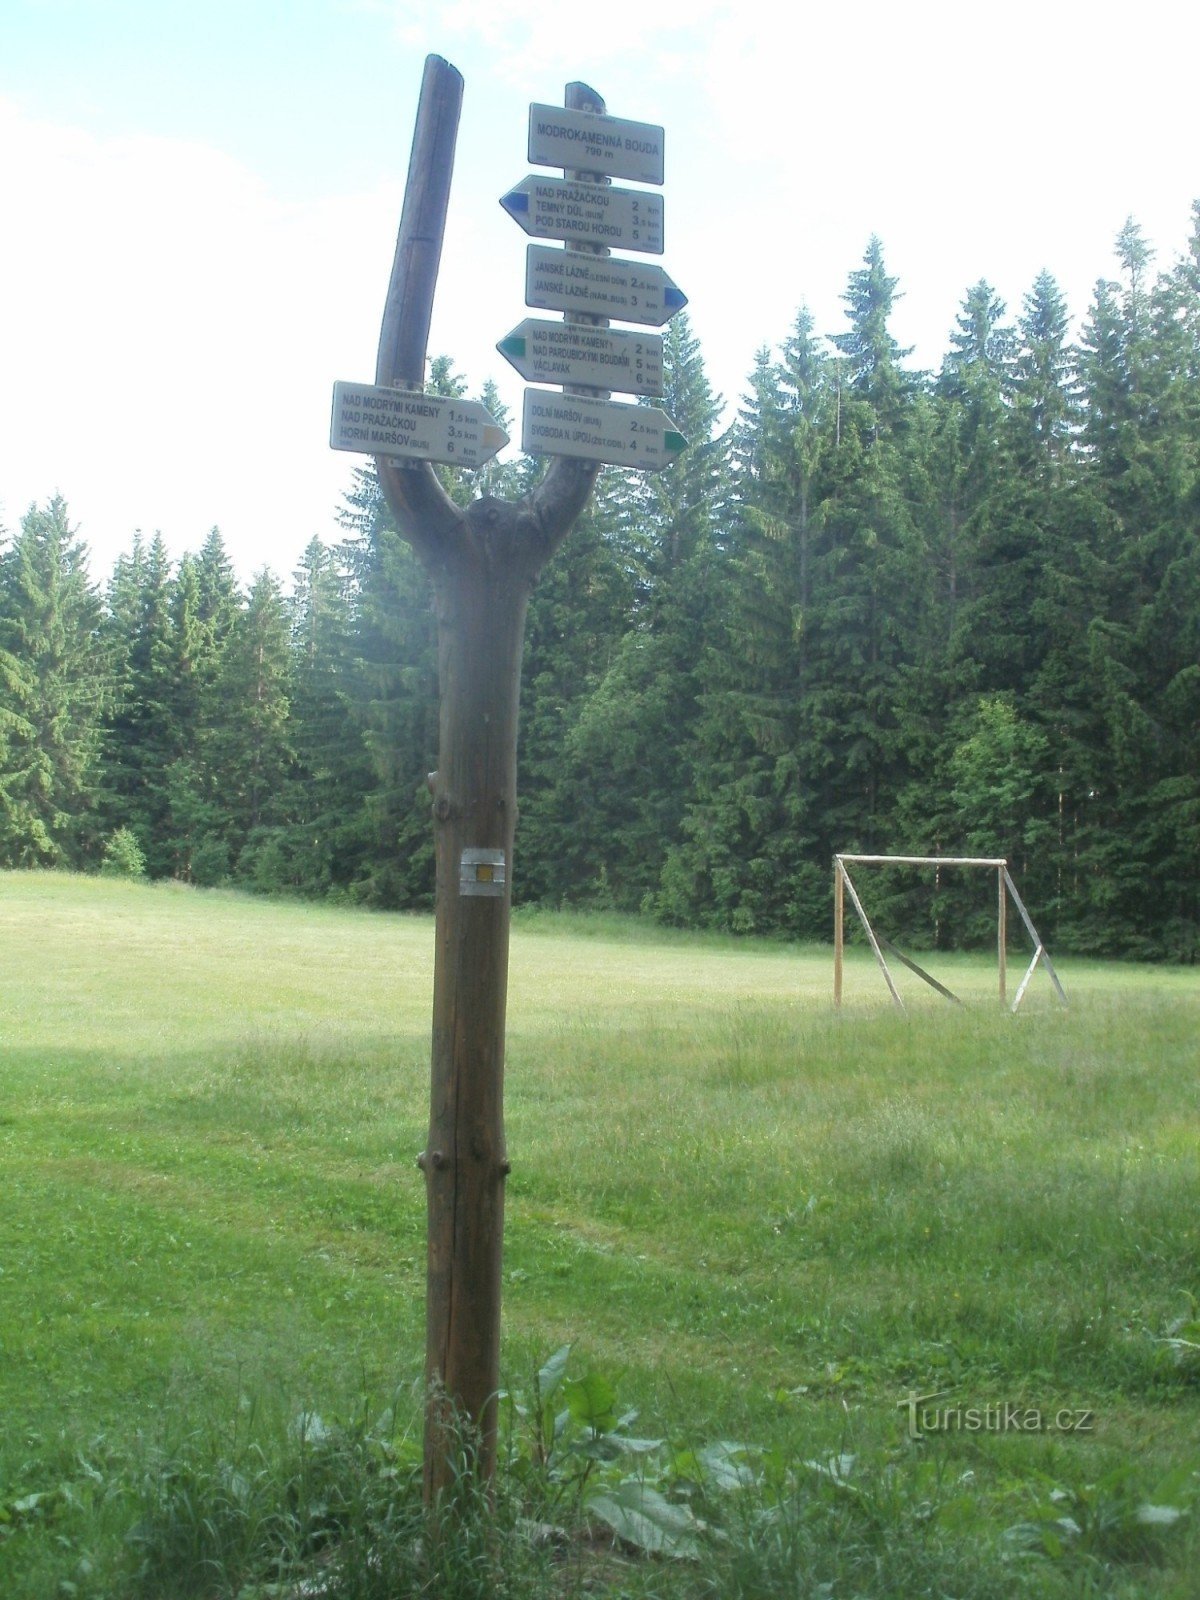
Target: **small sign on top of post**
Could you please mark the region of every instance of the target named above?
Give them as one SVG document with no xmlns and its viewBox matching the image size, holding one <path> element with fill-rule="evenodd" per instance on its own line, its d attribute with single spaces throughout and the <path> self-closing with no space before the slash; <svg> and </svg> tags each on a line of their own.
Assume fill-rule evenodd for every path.
<svg viewBox="0 0 1200 1600">
<path fill-rule="evenodd" d="M 530 108 L 528 159 L 532 164 L 584 171 L 661 186 L 664 179 L 664 131 L 661 127 L 534 103 Z"/>
</svg>

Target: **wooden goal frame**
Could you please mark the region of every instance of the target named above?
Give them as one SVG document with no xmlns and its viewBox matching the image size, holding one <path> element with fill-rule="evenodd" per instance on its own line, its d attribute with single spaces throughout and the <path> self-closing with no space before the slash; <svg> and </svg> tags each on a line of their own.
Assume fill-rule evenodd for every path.
<svg viewBox="0 0 1200 1600">
<path fill-rule="evenodd" d="M 844 953 L 844 900 L 848 893 L 888 987 L 894 1005 L 902 1011 L 906 1010 L 882 950 L 886 949 L 901 963 L 950 1002 L 963 1004 L 957 996 L 873 928 L 846 866 L 888 865 L 978 868 L 994 870 L 997 878 L 997 948 L 999 1002 L 1007 1007 L 1007 907 L 1010 896 L 1035 949 L 1009 1009 L 1014 1013 L 1019 1009 L 1038 964 L 1044 965 L 1061 1005 L 1067 1006 L 1066 995 L 1051 960 L 1010 875 L 1006 858 L 997 858 L 839 854 L 834 856 L 834 1005 L 839 1008 L 842 1004 Z"/>
</svg>

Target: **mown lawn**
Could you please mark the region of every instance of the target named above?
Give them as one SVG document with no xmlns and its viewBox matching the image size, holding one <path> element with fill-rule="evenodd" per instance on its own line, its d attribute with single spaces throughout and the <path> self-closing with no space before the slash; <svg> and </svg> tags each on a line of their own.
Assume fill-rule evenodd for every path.
<svg viewBox="0 0 1200 1600">
<path fill-rule="evenodd" d="M 908 980 L 909 1015 L 895 1015 L 865 953 L 850 952 L 844 1012 L 832 1012 L 830 951 L 668 934 L 613 918 L 517 916 L 509 1004 L 505 1381 L 514 1393 L 566 1342 L 574 1375 L 603 1374 L 638 1419 L 633 1431 L 667 1440 L 648 1468 L 665 1493 L 719 1528 L 703 1559 L 635 1559 L 624 1545 L 555 1550 L 510 1592 L 705 1595 L 1005 1594 L 1192 1595 L 1200 1557 L 1192 1504 L 1200 1494 L 1200 981 L 1195 972 L 1058 961 L 1072 1006 L 1062 1013 L 1040 974 L 1021 1016 L 1000 1013 L 986 958 L 941 959 L 935 969 L 972 1002 L 958 1012 Z M 182 1469 L 255 1450 L 267 1482 L 302 1416 L 350 1429 L 390 1408 L 389 1472 L 415 1449 L 423 1342 L 423 1186 L 415 1164 L 426 1121 L 432 934 L 430 921 L 58 875 L 0 874 L 0 1593 L 13 1599 L 295 1593 L 247 1565 L 235 1581 L 211 1567 L 190 1589 L 179 1557 L 167 1582 L 147 1555 L 147 1513 Z M 720 1440 L 750 1446 L 755 1482 L 713 1508 L 670 1466 Z M 515 1420 L 510 1477 L 517 1511 L 537 1512 L 526 1424 Z M 913 1441 L 907 1397 L 956 1413 Z M 1080 1433 L 1013 1427 L 1034 1412 L 1091 1419 Z M 994 1407 L 1009 1429 L 969 1425 L 967 1413 Z"/>
</svg>

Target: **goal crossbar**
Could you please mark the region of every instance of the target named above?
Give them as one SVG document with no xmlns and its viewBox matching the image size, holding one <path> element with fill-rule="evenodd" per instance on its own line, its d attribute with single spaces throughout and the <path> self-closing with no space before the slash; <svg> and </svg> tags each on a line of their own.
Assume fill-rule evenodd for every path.
<svg viewBox="0 0 1200 1600">
<path fill-rule="evenodd" d="M 1011 897 L 1033 946 L 1033 955 L 1021 980 L 1010 1008 L 1014 1013 L 1019 1009 L 1038 965 L 1043 965 L 1061 1004 L 1067 1006 L 1066 995 L 1049 956 L 1009 872 L 1007 859 L 959 856 L 907 856 L 848 854 L 834 856 L 834 1004 L 840 1007 L 842 1000 L 844 956 L 844 901 L 847 894 L 866 935 L 896 1007 L 906 1010 L 883 952 L 885 947 L 893 957 L 953 1004 L 961 1004 L 961 999 L 873 928 L 847 866 L 902 865 L 929 867 L 959 867 L 991 869 L 997 875 L 997 954 L 1000 1004 L 1007 1005 L 1007 903 Z"/>
</svg>

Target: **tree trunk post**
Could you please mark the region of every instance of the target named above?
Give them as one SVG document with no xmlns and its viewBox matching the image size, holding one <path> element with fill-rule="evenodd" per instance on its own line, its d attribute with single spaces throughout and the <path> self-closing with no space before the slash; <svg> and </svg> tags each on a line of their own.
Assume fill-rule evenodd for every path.
<svg viewBox="0 0 1200 1600">
<path fill-rule="evenodd" d="M 516 783 L 517 714 L 524 624 L 530 584 L 500 537 L 468 559 L 449 561 L 435 576 L 439 642 L 440 723 L 439 766 L 432 785 L 437 867 L 437 897 L 430 1127 L 422 1162 L 427 1182 L 428 1226 L 426 1377 L 430 1387 L 425 1459 L 425 1493 L 431 1501 L 449 1485 L 453 1453 L 467 1443 L 484 1478 L 494 1471 L 499 1362 L 504 1181 L 508 1171 L 503 1122 L 503 1067 Z"/>
<path fill-rule="evenodd" d="M 504 1184 L 509 1169 L 503 1128 L 503 1065 L 516 789 L 517 720 L 525 615 L 535 577 L 585 507 L 599 464 L 555 457 L 540 484 L 516 504 L 483 496 L 462 510 L 450 500 L 428 461 L 405 466 L 376 457 L 380 486 L 398 525 L 431 574 L 436 601 L 439 645 L 439 759 L 431 779 L 437 867 L 433 1026 L 429 1134 L 419 1161 L 427 1187 L 426 1405 L 423 1489 L 431 1506 L 453 1485 L 464 1447 L 475 1473 L 487 1480 L 495 1467 Z M 429 324 L 444 231 L 463 82 L 451 65 L 432 55 L 426 62 L 401 221 L 380 338 L 376 383 L 423 385 Z M 567 107 L 603 111 L 603 103 L 585 85 L 568 86 Z"/>
</svg>

